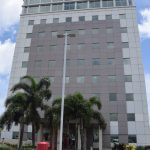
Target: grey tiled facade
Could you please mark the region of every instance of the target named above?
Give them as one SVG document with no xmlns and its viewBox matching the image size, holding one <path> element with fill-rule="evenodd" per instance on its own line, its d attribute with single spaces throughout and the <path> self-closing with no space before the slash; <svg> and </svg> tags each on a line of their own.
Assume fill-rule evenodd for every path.
<svg viewBox="0 0 150 150">
<path fill-rule="evenodd" d="M 100 98 L 103 106 L 102 111 L 103 114 L 107 123 L 107 127 L 103 134 L 103 147 L 110 147 L 110 114 L 113 113 L 118 114 L 119 140 L 122 143 L 128 143 L 127 115 L 126 108 L 125 90 L 124 73 L 123 66 L 122 47 L 120 27 L 120 20 L 104 20 L 102 21 L 98 21 L 92 22 L 92 21 L 72 23 L 49 24 L 39 25 L 35 25 L 33 28 L 32 36 L 27 73 L 37 78 L 46 77 L 55 77 L 54 81 L 52 84 L 52 93 L 56 96 L 61 96 L 62 80 L 63 57 L 64 39 L 58 39 L 57 36 L 53 37 L 52 34 L 53 32 L 57 32 L 57 34 L 62 34 L 67 31 L 77 34 L 75 38 L 68 38 L 68 44 L 70 45 L 70 49 L 67 53 L 67 60 L 69 60 L 69 64 L 67 64 L 67 71 L 66 76 L 71 78 L 68 84 L 66 84 L 66 94 L 70 94 L 76 91 L 82 92 L 84 96 L 89 97 L 95 94 L 100 94 Z M 109 101 L 109 93 L 117 93 L 117 101 Z M 84 83 L 77 83 L 75 79 L 79 76 L 84 76 Z M 99 58 L 100 62 L 98 65 L 92 65 L 92 58 Z M 99 76 L 99 80 L 93 84 L 92 80 L 92 76 Z M 116 76 L 115 82 L 110 80 L 107 76 Z M 80 65 L 77 64 L 78 59 L 84 60 L 84 64 Z M 108 60 L 114 58 L 114 63 L 109 65 Z M 109 48 L 107 44 L 111 42 L 114 43 L 112 48 Z M 48 65 L 49 61 L 55 61 L 52 67 Z M 112 33 L 107 33 L 107 28 L 112 28 Z M 83 49 L 79 49 L 78 45 L 84 43 Z M 38 46 L 44 47 L 41 51 L 37 51 Z M 39 33 L 43 33 L 45 35 L 43 37 L 39 38 Z M 80 31 L 81 29 L 85 31 L 83 35 L 80 35 Z M 50 49 L 52 45 L 56 45 L 55 50 Z M 94 50 L 93 45 L 93 44 L 98 43 L 98 45 Z M 97 29 L 99 33 L 94 33 L 94 35 L 92 31 Z M 38 65 L 34 64 L 38 61 L 40 61 Z"/>
</svg>

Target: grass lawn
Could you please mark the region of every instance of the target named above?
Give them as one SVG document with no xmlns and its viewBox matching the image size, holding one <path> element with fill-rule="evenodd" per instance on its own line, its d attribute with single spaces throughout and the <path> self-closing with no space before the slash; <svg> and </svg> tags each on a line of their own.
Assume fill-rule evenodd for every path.
<svg viewBox="0 0 150 150">
<path fill-rule="evenodd" d="M 16 148 L 12 147 L 2 144 L 0 144 L 0 150 L 18 150 Z M 22 148 L 22 150 L 35 150 L 37 149 L 29 148 Z"/>
</svg>

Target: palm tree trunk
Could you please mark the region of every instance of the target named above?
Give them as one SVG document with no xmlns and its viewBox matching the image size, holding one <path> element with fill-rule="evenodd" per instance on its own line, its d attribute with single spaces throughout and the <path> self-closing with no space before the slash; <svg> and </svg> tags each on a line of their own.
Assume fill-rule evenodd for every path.
<svg viewBox="0 0 150 150">
<path fill-rule="evenodd" d="M 84 143 L 83 135 L 84 137 L 83 128 L 83 123 L 80 119 L 80 128 L 81 140 L 81 150 L 83 150 L 83 141 Z"/>
<path fill-rule="evenodd" d="M 35 126 L 33 122 L 32 125 L 32 147 L 35 147 Z"/>
<path fill-rule="evenodd" d="M 56 149 L 55 148 L 55 145 L 56 133 L 55 129 L 53 127 L 52 131 L 52 135 L 51 142 L 52 146 L 51 144 L 52 150 Z"/>
<path fill-rule="evenodd" d="M 24 133 L 24 124 L 22 122 L 20 125 L 20 129 L 19 142 L 18 150 L 20 150 L 22 146 L 23 137 Z"/>
<path fill-rule="evenodd" d="M 86 129 L 84 127 L 83 132 L 83 150 L 86 150 L 87 148 L 87 140 Z"/>
</svg>

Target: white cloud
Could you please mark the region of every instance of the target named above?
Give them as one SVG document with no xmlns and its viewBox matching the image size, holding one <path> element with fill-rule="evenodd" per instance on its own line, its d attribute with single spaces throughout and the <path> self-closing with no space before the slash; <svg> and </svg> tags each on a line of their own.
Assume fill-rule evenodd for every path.
<svg viewBox="0 0 150 150">
<path fill-rule="evenodd" d="M 7 40 L 3 43 L 0 42 L 0 75 L 6 75 L 10 73 L 11 66 L 14 52 L 15 47 L 15 43 L 11 42 L 9 39 Z"/>
<path fill-rule="evenodd" d="M 149 110 L 149 115 L 150 113 L 150 73 L 147 73 L 145 76 L 146 87 L 147 95 L 148 104 Z M 150 118 L 150 115 L 149 116 Z"/>
<path fill-rule="evenodd" d="M 142 10 L 140 13 L 142 17 L 141 23 L 139 25 L 139 30 L 142 38 L 150 38 L 150 9 L 146 8 L 147 9 Z"/>
<path fill-rule="evenodd" d="M 1 34 L 5 31 L 9 29 L 9 27 L 15 24 L 19 21 L 19 17 L 22 9 L 23 0 L 1 0 L 0 11 L 0 34 Z"/>
<path fill-rule="evenodd" d="M 9 76 L 12 64 L 13 56 L 15 47 L 15 43 L 14 43 L 9 39 L 7 40 L 3 43 L 0 42 L 0 114 L 4 111 L 5 107 L 4 109 L 4 104 L 5 98 L 6 100 L 8 86 Z"/>
</svg>

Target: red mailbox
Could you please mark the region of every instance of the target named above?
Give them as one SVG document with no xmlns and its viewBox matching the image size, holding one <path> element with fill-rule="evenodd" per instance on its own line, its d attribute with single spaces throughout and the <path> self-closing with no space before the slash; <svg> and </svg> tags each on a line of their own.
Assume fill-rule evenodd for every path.
<svg viewBox="0 0 150 150">
<path fill-rule="evenodd" d="M 39 142 L 37 145 L 37 150 L 50 150 L 50 146 L 48 142 Z"/>
</svg>

